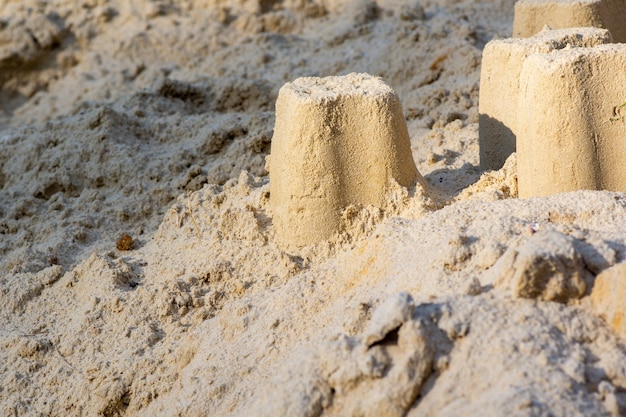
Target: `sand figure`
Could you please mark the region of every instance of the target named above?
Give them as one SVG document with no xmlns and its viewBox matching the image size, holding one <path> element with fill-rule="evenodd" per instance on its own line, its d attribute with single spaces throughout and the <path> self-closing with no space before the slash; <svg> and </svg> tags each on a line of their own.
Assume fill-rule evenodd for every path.
<svg viewBox="0 0 626 417">
<path fill-rule="evenodd" d="M 371 205 L 383 208 L 387 192 L 392 180 L 405 187 L 410 187 L 417 181 L 424 184 L 412 158 L 409 135 L 399 99 L 396 93 L 379 78 L 364 74 L 350 74 L 324 78 L 300 78 L 283 86 L 279 93 L 276 105 L 276 123 L 272 142 L 270 172 L 270 199 L 279 238 L 285 243 L 303 245 L 327 239 L 338 230 L 343 209 L 350 205 Z"/>
<path fill-rule="evenodd" d="M 521 0 L 515 4 L 515 14 L 513 28 L 513 37 L 529 37 L 541 31 L 546 25 L 552 28 L 586 27 L 590 26 L 608 29 L 616 42 L 626 42 L 626 9 L 622 0 Z"/>
<path fill-rule="evenodd" d="M 479 123 L 480 165 L 482 170 L 496 170 L 502 168 L 506 160 L 516 149 L 516 138 L 519 133 L 518 121 L 518 98 L 521 90 L 519 80 L 523 62 L 531 55 L 550 52 L 568 47 L 588 47 L 611 42 L 611 35 L 606 29 L 590 28 L 572 28 L 574 29 L 546 30 L 529 38 L 520 39 L 516 38 L 490 41 L 484 48 L 480 82 Z"/>
</svg>

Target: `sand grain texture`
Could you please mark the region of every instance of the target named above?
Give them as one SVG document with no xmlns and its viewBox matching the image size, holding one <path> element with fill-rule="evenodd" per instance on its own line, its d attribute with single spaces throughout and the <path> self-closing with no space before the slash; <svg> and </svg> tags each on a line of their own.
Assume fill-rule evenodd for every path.
<svg viewBox="0 0 626 417">
<path fill-rule="evenodd" d="M 617 416 L 626 413 L 626 349 L 608 314 L 599 312 L 595 277 L 626 259 L 626 194 L 618 192 L 579 191 L 544 197 L 517 199 L 517 157 L 513 153 L 499 170 L 482 173 L 479 167 L 478 100 L 482 50 L 487 42 L 511 35 L 514 1 L 425 0 L 245 1 L 52 0 L 48 2 L 0 1 L 0 416 L 153 416 L 346 415 L 441 416 L 526 415 Z M 325 77 L 364 72 L 380 78 L 396 92 L 403 108 L 414 162 L 430 190 L 391 186 L 383 208 L 372 205 L 343 207 L 338 230 L 325 241 L 286 250 L 278 242 L 265 159 L 270 151 L 279 88 L 301 77 Z M 520 298 L 511 292 L 507 255 L 526 248 L 530 254 L 557 253 L 551 265 L 564 264 L 563 274 L 539 282 L 557 290 Z M 557 236 L 568 245 L 549 246 L 540 236 Z M 125 233 L 133 244 L 116 246 Z"/>
</svg>

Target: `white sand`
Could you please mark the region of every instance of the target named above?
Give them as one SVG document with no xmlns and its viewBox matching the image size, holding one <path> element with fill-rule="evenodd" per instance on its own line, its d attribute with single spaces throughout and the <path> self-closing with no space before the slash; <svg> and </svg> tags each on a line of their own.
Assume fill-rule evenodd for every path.
<svg viewBox="0 0 626 417">
<path fill-rule="evenodd" d="M 481 51 L 488 40 L 510 36 L 513 19 L 513 0 L 330 1 L 144 0 L 57 0 L 48 2 L 0 0 L 0 416 L 182 416 L 499 415 L 614 416 L 626 414 L 626 350 L 623 340 L 594 312 L 589 296 L 596 274 L 626 259 L 626 194 L 584 191 L 526 200 L 517 199 L 515 156 L 499 171 L 479 175 L 478 96 Z M 351 206 L 343 212 L 342 231 L 323 244 L 284 249 L 277 244 L 269 200 L 269 179 L 264 167 L 274 128 L 274 105 L 279 87 L 301 76 L 342 75 L 353 71 L 380 76 L 398 93 L 406 116 L 415 164 L 433 191 L 431 196 L 397 187 L 384 210 Z M 545 258 L 560 274 L 525 273 L 524 260 Z M 134 239 L 134 250 L 118 251 L 115 243 L 125 232 Z M 562 249 L 543 243 L 548 235 L 565 244 Z M 514 290 L 531 277 L 530 292 Z"/>
</svg>

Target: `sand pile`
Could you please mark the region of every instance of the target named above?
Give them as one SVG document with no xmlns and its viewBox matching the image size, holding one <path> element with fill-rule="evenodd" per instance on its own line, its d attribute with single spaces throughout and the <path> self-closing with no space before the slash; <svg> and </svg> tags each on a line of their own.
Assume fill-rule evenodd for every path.
<svg viewBox="0 0 626 417">
<path fill-rule="evenodd" d="M 2 1 L 0 7 L 0 414 L 65 416 L 432 415 L 618 415 L 626 413 L 626 351 L 620 331 L 620 298 L 607 296 L 620 280 L 626 255 L 626 194 L 602 191 L 579 191 L 531 199 L 517 199 L 516 154 L 511 155 L 500 170 L 481 173 L 479 165 L 478 99 L 482 51 L 488 41 L 511 36 L 514 1 L 403 0 L 287 1 Z M 345 75 L 354 72 L 380 76 L 401 101 L 416 167 L 428 188 L 392 186 L 383 208 L 365 203 L 343 207 L 336 233 L 317 244 L 282 246 L 277 233 L 266 162 L 275 128 L 275 104 L 280 87 L 301 77 Z"/>
</svg>

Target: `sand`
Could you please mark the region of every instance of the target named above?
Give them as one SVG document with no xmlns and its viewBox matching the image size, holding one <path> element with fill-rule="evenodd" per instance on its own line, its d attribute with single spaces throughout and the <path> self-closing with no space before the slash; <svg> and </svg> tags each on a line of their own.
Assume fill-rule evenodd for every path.
<svg viewBox="0 0 626 417">
<path fill-rule="evenodd" d="M 382 1 L 93 0 L 3 1 L 0 11 L 0 416 L 346 416 L 566 415 L 571 416 L 617 416 L 626 414 L 626 351 L 617 297 L 602 296 L 620 276 L 626 256 L 626 193 L 600 191 L 580 191 L 518 200 L 516 157 L 513 153 L 500 170 L 481 173 L 479 166 L 478 103 L 482 50 L 488 41 L 511 36 L 514 1 L 426 0 Z M 380 76 L 398 95 L 406 118 L 413 158 L 429 189 L 396 186 L 384 207 L 350 205 L 342 213 L 340 230 L 322 243 L 301 246 L 280 244 L 274 226 L 266 159 L 271 149 L 278 89 L 299 77 L 344 75 L 354 72 Z M 595 277 L 601 273 L 602 285 L 594 289 Z"/>
</svg>

